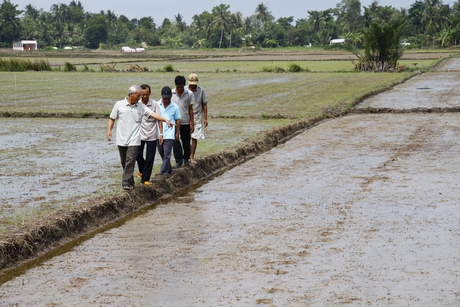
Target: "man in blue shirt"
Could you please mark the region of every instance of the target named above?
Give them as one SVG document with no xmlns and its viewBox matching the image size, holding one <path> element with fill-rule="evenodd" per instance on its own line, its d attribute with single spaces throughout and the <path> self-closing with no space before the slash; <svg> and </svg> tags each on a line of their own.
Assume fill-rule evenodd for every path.
<svg viewBox="0 0 460 307">
<path fill-rule="evenodd" d="M 160 175 L 164 178 L 168 177 L 172 173 L 171 158 L 172 151 L 174 142 L 178 142 L 179 140 L 180 126 L 181 114 L 178 106 L 171 100 L 172 94 L 171 88 L 165 86 L 161 91 L 162 99 L 158 103 L 160 107 L 160 113 L 162 117 L 171 122 L 175 123 L 175 126 L 169 127 L 159 122 L 160 132 L 159 142 L 158 149 L 159 153 L 163 160 L 162 165 L 160 171 Z"/>
</svg>

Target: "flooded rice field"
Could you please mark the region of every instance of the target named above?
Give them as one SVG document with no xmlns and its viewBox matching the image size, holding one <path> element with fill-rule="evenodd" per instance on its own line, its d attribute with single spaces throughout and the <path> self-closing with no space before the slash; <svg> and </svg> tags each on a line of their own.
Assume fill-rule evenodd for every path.
<svg viewBox="0 0 460 307">
<path fill-rule="evenodd" d="M 52 259 L 2 285 L 0 289 L 0 303 L 7 306 L 166 306 L 253 306 L 259 304 L 274 306 L 333 306 L 337 305 L 456 306 L 460 304 L 459 256 L 460 240 L 459 219 L 460 143 L 458 139 L 460 120 L 457 114 L 395 114 L 349 116 L 326 122 L 204 184 L 197 189 L 170 201 L 118 227 L 97 235 L 67 253 Z"/>
<path fill-rule="evenodd" d="M 459 184 L 460 180 L 460 118 L 457 113 L 409 114 L 366 114 L 346 116 L 324 122 L 281 145 L 205 182 L 195 189 L 170 199 L 114 228 L 97 234 L 63 254 L 43 262 L 23 274 L 6 281 L 0 287 L 0 306 L 345 306 L 460 306 L 460 271 L 459 267 L 460 235 Z M 436 104 L 447 107 L 456 100 L 444 98 L 457 88 L 456 72 L 444 74 L 430 73 L 415 78 L 391 91 L 368 100 L 363 105 L 410 108 Z M 427 91 L 401 98 L 400 88 L 408 91 L 429 86 L 435 93 L 428 98 L 424 96 Z"/>
</svg>

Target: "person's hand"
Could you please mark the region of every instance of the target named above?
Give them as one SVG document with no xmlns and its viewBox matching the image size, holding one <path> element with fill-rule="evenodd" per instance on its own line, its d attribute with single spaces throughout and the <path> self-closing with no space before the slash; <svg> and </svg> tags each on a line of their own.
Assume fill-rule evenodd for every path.
<svg viewBox="0 0 460 307">
<path fill-rule="evenodd" d="M 208 122 L 206 118 L 204 121 L 204 127 L 206 128 L 208 126 Z"/>
<path fill-rule="evenodd" d="M 170 121 L 166 121 L 166 123 L 170 129 L 173 125 L 174 126 L 175 125 L 171 122 Z"/>
<path fill-rule="evenodd" d="M 108 132 L 107 133 L 106 137 L 108 141 L 111 141 L 112 137 L 112 132 L 110 131 Z"/>
<path fill-rule="evenodd" d="M 194 131 L 194 125 L 192 122 L 190 125 L 190 132 L 193 133 Z"/>
<path fill-rule="evenodd" d="M 176 142 L 179 141 L 179 134 L 176 134 L 175 136 L 175 140 Z"/>
<path fill-rule="evenodd" d="M 164 141 L 164 140 L 163 136 L 160 136 L 159 139 L 159 145 L 163 145 Z"/>
</svg>

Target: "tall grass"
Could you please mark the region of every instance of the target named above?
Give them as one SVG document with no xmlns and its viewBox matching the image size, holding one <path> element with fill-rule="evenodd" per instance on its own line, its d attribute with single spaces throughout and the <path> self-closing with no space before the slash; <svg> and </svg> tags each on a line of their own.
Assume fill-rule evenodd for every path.
<svg viewBox="0 0 460 307">
<path fill-rule="evenodd" d="M 33 61 L 21 59 L 4 59 L 0 58 L 0 71 L 16 72 L 31 71 L 52 71 L 51 66 L 47 60 L 39 59 Z"/>
</svg>

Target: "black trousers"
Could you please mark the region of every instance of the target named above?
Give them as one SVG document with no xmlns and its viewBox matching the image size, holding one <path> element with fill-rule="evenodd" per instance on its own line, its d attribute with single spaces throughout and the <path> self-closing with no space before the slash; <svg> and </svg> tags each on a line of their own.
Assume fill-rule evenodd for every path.
<svg viewBox="0 0 460 307">
<path fill-rule="evenodd" d="M 151 141 L 142 141 L 141 139 L 141 144 L 138 149 L 137 156 L 136 160 L 137 160 L 139 171 L 142 175 L 141 183 L 142 183 L 150 180 L 155 158 L 157 144 L 157 140 Z M 146 146 L 146 155 L 144 160 L 144 149 Z"/>
<path fill-rule="evenodd" d="M 176 163 L 182 165 L 186 160 L 187 162 L 190 158 L 190 148 L 191 138 L 190 125 L 180 125 L 180 141 L 174 142 L 173 147 L 174 156 Z"/>
</svg>

